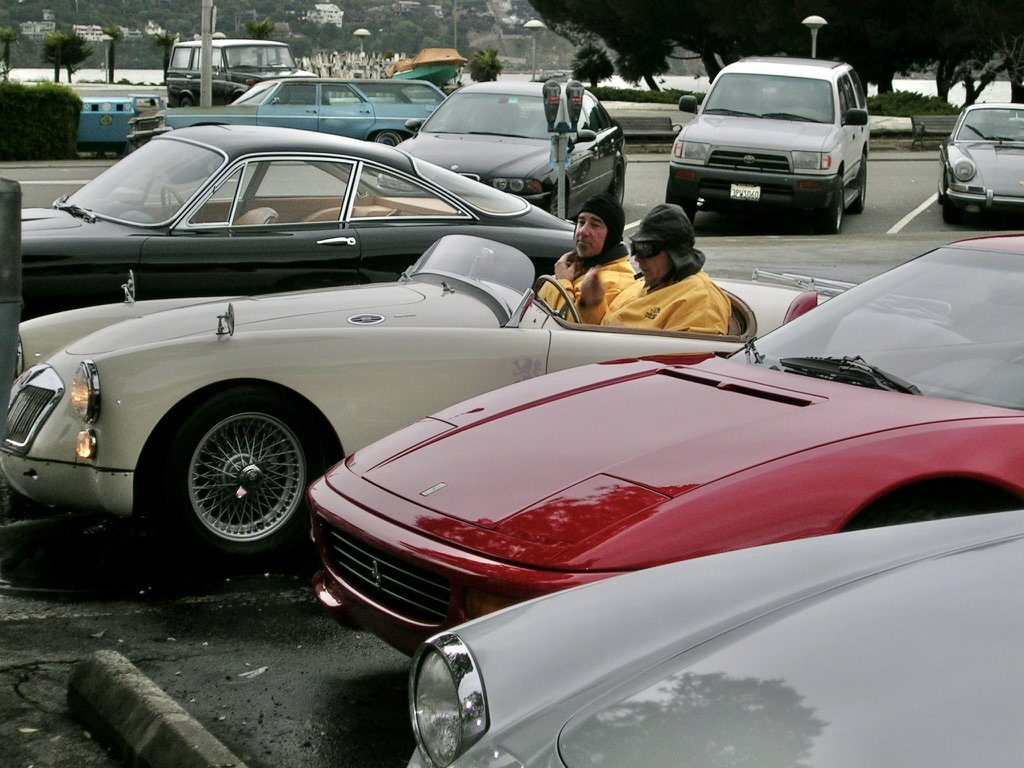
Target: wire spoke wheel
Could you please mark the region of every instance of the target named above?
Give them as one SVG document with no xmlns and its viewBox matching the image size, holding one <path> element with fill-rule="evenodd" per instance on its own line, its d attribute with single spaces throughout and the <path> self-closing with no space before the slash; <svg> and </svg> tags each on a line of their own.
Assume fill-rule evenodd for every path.
<svg viewBox="0 0 1024 768">
<path fill-rule="evenodd" d="M 284 422 L 264 413 L 246 412 L 232 415 L 216 424 L 198 441 L 188 466 L 188 495 L 197 520 L 218 538 L 235 542 L 254 541 L 270 536 L 292 520 L 301 507 L 307 471 L 305 456 L 297 436 Z"/>
</svg>

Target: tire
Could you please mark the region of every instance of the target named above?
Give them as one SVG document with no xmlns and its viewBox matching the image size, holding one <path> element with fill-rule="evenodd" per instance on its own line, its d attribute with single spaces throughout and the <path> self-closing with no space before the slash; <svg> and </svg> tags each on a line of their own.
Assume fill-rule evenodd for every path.
<svg viewBox="0 0 1024 768">
<path fill-rule="evenodd" d="M 191 95 L 183 92 L 179 96 L 179 100 L 178 107 L 190 107 L 194 105 L 193 99 Z"/>
<path fill-rule="evenodd" d="M 847 208 L 847 212 L 851 214 L 856 215 L 863 213 L 866 201 L 867 185 L 867 157 L 863 156 L 861 160 L 860 167 L 854 184 L 857 194 L 855 198 Z"/>
<path fill-rule="evenodd" d="M 964 211 L 951 202 L 948 197 L 944 196 L 941 203 L 942 209 L 942 218 L 945 223 L 954 225 L 962 223 L 964 216 Z"/>
<path fill-rule="evenodd" d="M 1020 508 L 1020 501 L 1005 493 L 991 488 L 970 487 L 922 490 L 909 489 L 882 500 L 865 510 L 845 526 L 844 530 L 860 530 L 907 523 L 919 522 L 1015 509 Z"/>
<path fill-rule="evenodd" d="M 206 552 L 239 559 L 257 559 L 288 551 L 307 538 L 309 518 L 303 495 L 310 480 L 325 470 L 326 460 L 324 443 L 315 433 L 308 410 L 268 390 L 256 387 L 242 387 L 220 393 L 196 407 L 170 442 L 163 479 L 164 519 L 175 531 L 200 544 Z"/>
<path fill-rule="evenodd" d="M 844 197 L 841 187 L 835 193 L 829 206 L 817 212 L 816 213 L 815 229 L 818 234 L 831 235 L 835 235 L 840 232 L 842 224 L 844 209 Z"/>
<path fill-rule="evenodd" d="M 396 146 L 404 140 L 405 138 L 400 132 L 392 130 L 384 130 L 375 134 L 372 139 L 375 143 L 379 143 L 388 146 Z"/>
</svg>

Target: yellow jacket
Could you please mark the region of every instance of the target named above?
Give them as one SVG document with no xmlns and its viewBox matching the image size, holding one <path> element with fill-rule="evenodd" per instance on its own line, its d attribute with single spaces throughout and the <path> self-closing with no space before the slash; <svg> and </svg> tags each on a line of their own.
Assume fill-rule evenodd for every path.
<svg viewBox="0 0 1024 768">
<path fill-rule="evenodd" d="M 605 293 L 606 300 L 610 300 L 635 282 L 635 271 L 628 257 L 624 257 L 594 268 L 598 274 Z M 560 310 L 564 301 L 556 289 L 551 284 L 544 284 L 541 288 L 538 295 L 544 302 L 556 312 Z M 572 281 L 562 279 L 558 281 L 579 308 L 580 286 L 587 273 L 585 270 Z"/>
<path fill-rule="evenodd" d="M 580 308 L 583 322 L 609 325 L 715 334 L 727 334 L 732 305 L 727 295 L 702 270 L 676 283 L 660 287 L 648 292 L 641 278 L 610 300 L 606 292 L 603 303 L 593 306 Z"/>
</svg>

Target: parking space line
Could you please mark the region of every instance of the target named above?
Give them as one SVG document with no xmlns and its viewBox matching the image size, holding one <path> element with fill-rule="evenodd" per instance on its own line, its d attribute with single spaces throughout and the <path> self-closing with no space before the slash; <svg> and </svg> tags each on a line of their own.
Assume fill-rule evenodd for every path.
<svg viewBox="0 0 1024 768">
<path fill-rule="evenodd" d="M 912 211 L 899 220 L 893 227 L 888 230 L 886 234 L 892 235 L 897 234 L 916 217 L 937 201 L 937 192 L 933 194 Z"/>
</svg>

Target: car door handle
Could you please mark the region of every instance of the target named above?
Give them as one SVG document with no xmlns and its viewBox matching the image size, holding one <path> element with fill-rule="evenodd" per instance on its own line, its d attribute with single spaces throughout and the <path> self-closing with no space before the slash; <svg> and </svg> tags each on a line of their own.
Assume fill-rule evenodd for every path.
<svg viewBox="0 0 1024 768">
<path fill-rule="evenodd" d="M 328 238 L 316 241 L 318 245 L 329 245 L 352 246 L 358 245 L 356 238 L 348 236 L 340 236 L 342 237 Z"/>
</svg>

